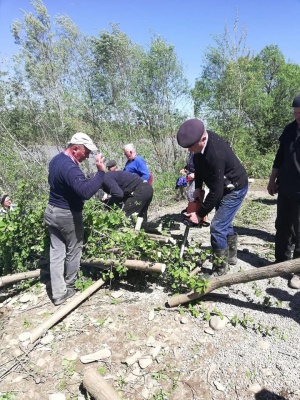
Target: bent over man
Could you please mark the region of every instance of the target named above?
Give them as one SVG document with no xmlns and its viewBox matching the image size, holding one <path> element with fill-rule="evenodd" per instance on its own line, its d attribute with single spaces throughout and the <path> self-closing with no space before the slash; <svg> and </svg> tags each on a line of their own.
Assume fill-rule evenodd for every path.
<svg viewBox="0 0 300 400">
<path fill-rule="evenodd" d="M 221 137 L 212 131 L 206 130 L 202 121 L 198 119 L 191 119 L 184 122 L 181 126 L 177 134 L 177 141 L 180 146 L 187 149 L 194 154 L 193 158 L 195 171 L 195 187 L 194 198 L 201 198 L 201 192 L 204 182 L 208 188 L 209 191 L 200 209 L 196 212 L 189 214 L 190 221 L 197 224 L 201 223 L 204 217 L 215 207 L 216 211 L 211 223 L 211 232 L 212 260 L 213 264 L 212 271 L 213 274 L 222 275 L 226 273 L 228 269 L 228 263 L 232 265 L 236 264 L 237 260 L 237 236 L 234 231 L 232 223 L 235 215 L 247 193 L 248 189 L 248 178 L 245 170 L 227 142 Z"/>
<path fill-rule="evenodd" d="M 105 174 L 104 180 L 102 188 L 105 192 L 111 195 L 107 203 L 109 205 L 118 204 L 123 203 L 123 210 L 128 217 L 135 213 L 146 221 L 147 215 L 147 211 L 152 200 L 153 196 L 153 190 L 152 186 L 137 175 L 126 171 L 117 170 L 115 171 L 110 171 Z"/>
<path fill-rule="evenodd" d="M 74 285 L 77 278 L 77 274 L 79 269 L 83 243 L 83 224 L 82 213 L 84 201 L 91 198 L 101 187 L 104 179 L 105 171 L 104 159 L 99 153 L 96 157 L 96 165 L 98 172 L 94 175 L 92 179 L 87 179 L 79 166 L 82 161 L 89 158 L 89 154 L 97 149 L 90 137 L 84 133 L 76 133 L 71 139 L 66 149 L 52 159 L 49 165 L 49 173 L 48 180 L 50 187 L 50 192 L 48 204 L 45 211 L 45 222 L 48 227 L 50 235 L 50 271 L 53 303 L 58 306 L 75 294 L 75 289 Z"/>
</svg>

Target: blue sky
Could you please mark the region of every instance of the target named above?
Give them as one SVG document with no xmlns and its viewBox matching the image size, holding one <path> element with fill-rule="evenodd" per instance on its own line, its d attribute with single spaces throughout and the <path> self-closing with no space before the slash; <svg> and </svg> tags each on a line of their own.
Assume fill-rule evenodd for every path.
<svg viewBox="0 0 300 400">
<path fill-rule="evenodd" d="M 209 45 L 214 45 L 213 35 L 223 34 L 225 21 L 232 32 L 234 19 L 237 11 L 240 28 L 244 26 L 247 30 L 247 46 L 256 53 L 260 52 L 266 45 L 277 44 L 288 61 L 300 64 L 300 47 L 299 32 L 300 0 L 216 0 L 212 1 L 200 0 L 43 0 L 51 17 L 58 15 L 68 15 L 80 29 L 84 33 L 97 36 L 102 30 L 110 30 L 110 23 L 119 23 L 120 30 L 127 34 L 133 42 L 146 46 L 150 41 L 153 33 L 160 35 L 170 44 L 175 45 L 175 51 L 185 67 L 185 72 L 192 86 L 201 72 L 201 66 L 204 60 L 203 56 Z M 22 10 L 28 12 L 33 10 L 29 0 L 0 0 L 0 59 L 9 58 L 18 51 L 18 46 L 14 44 L 10 31 L 12 21 L 16 19 L 22 20 Z"/>
</svg>

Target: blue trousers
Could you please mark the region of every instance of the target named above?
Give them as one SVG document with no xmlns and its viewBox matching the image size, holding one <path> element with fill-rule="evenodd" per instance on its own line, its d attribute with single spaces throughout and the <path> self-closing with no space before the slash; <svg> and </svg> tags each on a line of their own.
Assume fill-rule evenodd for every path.
<svg viewBox="0 0 300 400">
<path fill-rule="evenodd" d="M 210 232 L 211 234 L 211 243 L 212 249 L 225 249 L 228 247 L 227 240 L 227 236 L 234 235 L 234 231 L 232 222 L 248 191 L 248 186 L 238 190 L 233 190 L 225 194 L 221 200 L 217 205 L 215 214 L 211 222 Z"/>
</svg>

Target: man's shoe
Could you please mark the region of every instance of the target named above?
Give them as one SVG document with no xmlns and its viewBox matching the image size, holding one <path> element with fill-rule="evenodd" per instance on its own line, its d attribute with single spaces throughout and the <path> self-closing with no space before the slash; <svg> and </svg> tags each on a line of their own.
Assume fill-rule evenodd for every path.
<svg viewBox="0 0 300 400">
<path fill-rule="evenodd" d="M 67 288 L 67 292 L 62 297 L 57 299 L 53 299 L 53 304 L 56 306 L 58 306 L 65 302 L 68 299 L 75 295 L 76 291 L 74 288 Z"/>
<path fill-rule="evenodd" d="M 298 274 L 294 274 L 290 280 L 289 283 L 289 287 L 295 289 L 300 289 L 300 276 Z"/>
</svg>

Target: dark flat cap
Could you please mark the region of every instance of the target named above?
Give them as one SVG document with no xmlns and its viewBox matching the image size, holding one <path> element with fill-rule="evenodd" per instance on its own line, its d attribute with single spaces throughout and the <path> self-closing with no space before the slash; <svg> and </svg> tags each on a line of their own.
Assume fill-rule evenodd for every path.
<svg viewBox="0 0 300 400">
<path fill-rule="evenodd" d="M 204 124 L 201 120 L 194 118 L 196 119 L 191 119 L 184 122 L 179 129 L 177 135 L 177 141 L 180 146 L 184 148 L 192 147 L 195 143 L 199 142 L 205 130 Z"/>
<path fill-rule="evenodd" d="M 106 167 L 109 168 L 113 167 L 117 165 L 117 162 L 114 160 L 110 160 L 106 163 Z"/>
<path fill-rule="evenodd" d="M 298 107 L 296 108 L 300 107 L 300 94 L 298 94 L 294 99 L 292 105 L 292 107 Z"/>
</svg>

